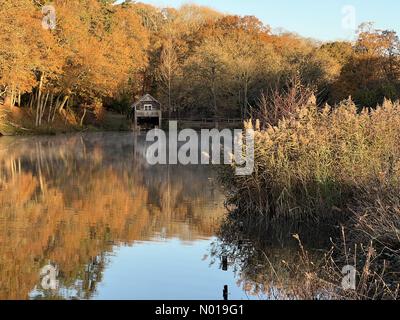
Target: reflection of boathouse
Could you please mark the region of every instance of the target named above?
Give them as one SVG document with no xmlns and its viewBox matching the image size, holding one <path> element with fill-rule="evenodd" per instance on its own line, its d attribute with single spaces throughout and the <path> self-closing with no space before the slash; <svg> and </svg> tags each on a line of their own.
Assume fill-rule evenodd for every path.
<svg viewBox="0 0 400 320">
<path fill-rule="evenodd" d="M 148 129 L 152 129 L 157 127 L 160 128 L 162 119 L 161 103 L 149 94 L 146 94 L 140 99 L 132 105 L 133 125 L 134 130 Z"/>
</svg>

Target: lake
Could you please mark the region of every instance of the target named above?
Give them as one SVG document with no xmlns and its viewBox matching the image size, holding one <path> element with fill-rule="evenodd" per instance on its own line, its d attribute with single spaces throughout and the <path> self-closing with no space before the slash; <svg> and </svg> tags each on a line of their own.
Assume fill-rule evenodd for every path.
<svg viewBox="0 0 400 320">
<path fill-rule="evenodd" d="M 225 199 L 217 183 L 215 170 L 209 166 L 149 166 L 145 158 L 146 144 L 144 136 L 131 133 L 83 133 L 66 135 L 35 137 L 1 137 L 0 143 L 0 299 L 240 299 L 255 299 L 266 298 L 265 292 L 258 287 L 257 281 L 249 280 L 242 267 L 243 257 L 237 261 L 230 255 L 224 253 L 227 246 L 220 238 L 221 227 L 227 213 L 224 204 Z"/>
</svg>

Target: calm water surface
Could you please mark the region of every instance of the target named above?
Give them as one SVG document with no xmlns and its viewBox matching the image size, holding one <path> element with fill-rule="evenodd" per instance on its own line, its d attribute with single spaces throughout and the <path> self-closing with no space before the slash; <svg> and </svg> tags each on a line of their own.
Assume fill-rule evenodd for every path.
<svg viewBox="0 0 400 320">
<path fill-rule="evenodd" d="M 0 143 L 0 299 L 29 299 L 47 298 L 70 299 L 223 299 L 223 288 L 228 285 L 229 299 L 258 299 L 264 297 L 255 283 L 246 281 L 241 268 L 233 259 L 224 257 L 225 245 L 221 244 L 217 236 L 226 213 L 223 196 L 216 182 L 212 168 L 205 166 L 149 166 L 144 157 L 146 147 L 145 138 L 128 133 L 90 133 L 50 137 L 1 137 Z M 40 273 L 45 265 L 57 266 L 59 286 L 56 290 L 43 288 Z"/>
</svg>

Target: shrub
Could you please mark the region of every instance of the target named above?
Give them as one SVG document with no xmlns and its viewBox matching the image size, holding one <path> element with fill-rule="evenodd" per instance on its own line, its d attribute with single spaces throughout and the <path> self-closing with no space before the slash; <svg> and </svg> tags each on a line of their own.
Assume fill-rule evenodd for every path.
<svg viewBox="0 0 400 320">
<path fill-rule="evenodd" d="M 322 109 L 317 108 L 314 98 L 308 104 L 298 109 L 289 117 L 281 119 L 276 126 L 269 126 L 266 130 L 255 132 L 255 168 L 253 176 L 243 177 L 235 177 L 230 167 L 222 173 L 221 179 L 226 187 L 230 203 L 236 205 L 243 213 L 258 213 L 272 219 L 282 217 L 305 217 L 313 219 L 346 213 L 349 206 L 355 203 L 359 192 L 376 188 L 386 189 L 398 184 L 400 176 L 400 147 L 398 142 L 400 137 L 400 102 L 393 103 L 387 100 L 375 110 L 364 109 L 359 112 L 351 99 L 344 101 L 334 108 L 327 106 Z"/>
</svg>

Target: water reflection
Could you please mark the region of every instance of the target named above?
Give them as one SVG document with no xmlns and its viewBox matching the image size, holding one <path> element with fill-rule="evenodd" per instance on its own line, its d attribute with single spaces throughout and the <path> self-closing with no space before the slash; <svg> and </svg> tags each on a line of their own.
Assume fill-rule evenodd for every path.
<svg viewBox="0 0 400 320">
<path fill-rule="evenodd" d="M 214 183 L 212 169 L 202 166 L 148 166 L 143 156 L 145 148 L 144 138 L 128 133 L 98 133 L 51 137 L 0 138 L 0 299 L 53 298 L 71 298 L 88 299 L 99 296 L 99 284 L 105 281 L 104 276 L 107 265 L 115 263 L 115 253 L 123 248 L 146 243 L 150 252 L 150 244 L 169 240 L 173 245 L 165 249 L 198 243 L 211 238 L 216 232 L 224 212 L 223 197 Z M 39 273 L 42 267 L 51 263 L 57 264 L 58 270 L 59 290 L 42 290 Z M 153 263 L 161 265 L 164 261 L 154 261 L 147 257 L 147 261 L 136 261 L 135 264 L 149 267 Z M 206 250 L 203 245 L 200 250 L 191 250 L 201 257 Z M 132 292 L 125 297 L 136 298 Z"/>
<path fill-rule="evenodd" d="M 318 265 L 314 263 L 324 263 L 324 253 L 327 253 L 332 245 L 330 237 L 337 234 L 339 230 L 335 225 L 328 222 L 324 224 L 312 225 L 308 222 L 282 221 L 272 226 L 266 219 L 250 219 L 236 211 L 231 211 L 222 222 L 218 234 L 218 239 L 212 244 L 211 251 L 212 263 L 219 265 L 222 270 L 232 270 L 237 280 L 236 284 L 250 297 L 255 297 L 259 299 L 268 299 L 289 300 L 330 298 L 332 288 L 327 285 L 322 286 L 306 276 L 324 268 L 324 264 Z"/>
<path fill-rule="evenodd" d="M 332 230 L 294 226 L 289 223 L 272 228 L 261 220 L 255 223 L 234 212 L 228 215 L 224 205 L 224 199 L 217 185 L 212 168 L 205 166 L 149 166 L 145 160 L 146 143 L 144 137 L 128 133 L 90 133 L 50 137 L 0 138 L 0 299 L 226 299 L 245 299 L 308 298 L 322 295 L 318 288 L 311 288 L 297 275 L 305 272 L 293 269 L 306 266 L 299 252 L 298 242 L 293 239 L 292 234 L 299 233 L 306 249 L 327 248 Z M 43 268 L 47 270 L 57 269 L 57 279 L 50 279 L 51 274 L 39 275 Z M 310 254 L 319 255 L 318 250 L 310 250 Z M 58 280 L 57 290 L 50 287 Z"/>
</svg>

